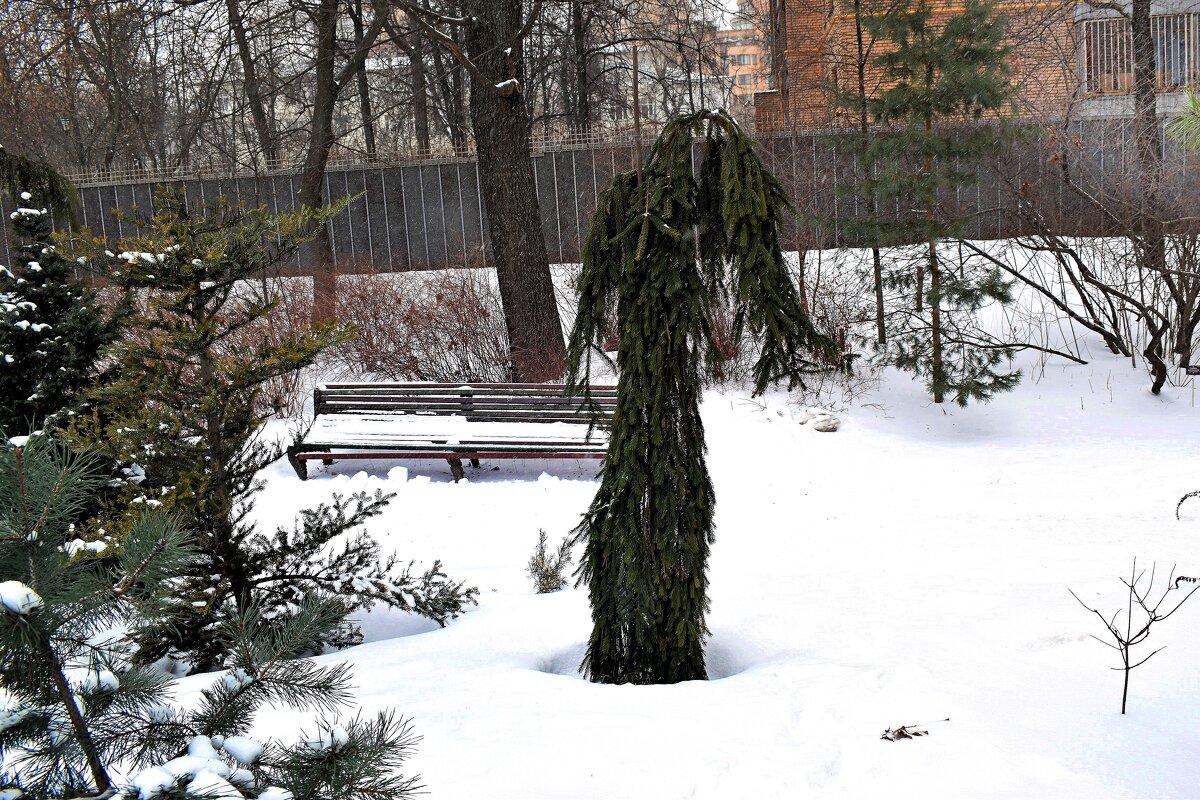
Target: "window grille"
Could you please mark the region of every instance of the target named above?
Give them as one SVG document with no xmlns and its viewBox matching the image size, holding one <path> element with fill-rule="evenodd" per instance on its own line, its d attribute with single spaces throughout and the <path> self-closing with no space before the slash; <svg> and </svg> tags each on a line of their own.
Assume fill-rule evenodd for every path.
<svg viewBox="0 0 1200 800">
<path fill-rule="evenodd" d="M 1133 53 L 1129 21 L 1123 18 L 1084 21 L 1083 88 L 1088 94 L 1123 94 L 1133 91 Z M 1163 91 L 1200 85 L 1200 14 L 1155 15 L 1151 20 L 1156 66 L 1156 90 Z"/>
</svg>

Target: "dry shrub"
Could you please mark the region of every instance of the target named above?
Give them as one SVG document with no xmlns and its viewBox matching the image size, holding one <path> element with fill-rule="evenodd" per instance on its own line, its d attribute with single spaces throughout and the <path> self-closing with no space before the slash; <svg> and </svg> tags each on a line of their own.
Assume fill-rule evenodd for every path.
<svg viewBox="0 0 1200 800">
<path fill-rule="evenodd" d="M 449 382 L 464 381 L 505 382 L 509 376 L 509 346 L 499 294 L 486 271 L 464 269 L 430 272 L 395 274 L 369 274 L 343 278 L 339 286 L 339 319 L 357 326 L 358 337 L 337 350 L 338 363 L 350 373 L 396 380 Z"/>
<path fill-rule="evenodd" d="M 276 303 L 266 316 L 239 330 L 218 348 L 218 355 L 238 359 L 259 347 L 264 341 L 275 344 L 299 334 L 309 327 L 311 312 L 311 286 L 308 280 L 294 278 L 271 278 L 244 282 L 237 287 L 232 302 L 259 303 L 270 301 Z M 303 371 L 270 379 L 261 386 L 256 408 L 258 412 L 292 416 L 302 413 L 311 389 L 311 380 Z M 147 317 L 151 312 L 156 292 L 140 290 L 130 296 L 134 316 Z M 138 324 L 124 327 L 122 334 L 125 342 L 147 344 L 152 333 Z M 118 293 L 110 289 L 110 302 L 114 303 Z M 161 310 L 154 312 L 169 318 Z"/>
<path fill-rule="evenodd" d="M 259 347 L 264 341 L 273 345 L 292 338 L 308 329 L 311 323 L 312 303 L 312 289 L 310 280 L 298 278 L 265 278 L 240 285 L 238 294 L 244 301 L 255 302 L 272 301 L 274 306 L 268 314 L 240 331 L 227 344 L 232 354 Z M 302 370 L 272 379 L 262 385 L 258 402 L 258 410 L 288 416 L 296 416 L 302 413 L 311 389 L 311 378 Z"/>
<path fill-rule="evenodd" d="M 712 332 L 715 345 L 715 359 L 708 377 L 708 384 L 722 386 L 751 384 L 753 380 L 753 367 L 758 354 L 758 348 L 752 337 L 744 334 L 739 338 L 734 336 L 734 326 L 735 316 L 733 310 L 723 305 L 714 312 L 712 320 Z"/>
<path fill-rule="evenodd" d="M 820 250 L 804 254 L 803 260 L 795 253 L 785 254 L 804 306 L 817 330 L 835 341 L 843 351 L 854 350 L 863 343 L 853 335 L 870 316 L 871 310 L 863 299 L 870 296 L 858 263 L 829 263 Z M 734 310 L 723 305 L 713 316 L 713 333 L 717 359 L 710 376 L 710 384 L 720 386 L 747 385 L 753 382 L 753 368 L 759 352 L 753 337 L 745 333 L 739 338 L 734 337 Z M 840 362 L 830 360 L 818 354 L 812 356 L 836 374 Z M 805 383 L 826 384 L 826 376 L 818 375 Z"/>
</svg>

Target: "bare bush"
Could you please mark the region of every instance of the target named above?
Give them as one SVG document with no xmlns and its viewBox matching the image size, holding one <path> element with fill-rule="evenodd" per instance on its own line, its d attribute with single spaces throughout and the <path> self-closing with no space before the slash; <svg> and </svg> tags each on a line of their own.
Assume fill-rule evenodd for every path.
<svg viewBox="0 0 1200 800">
<path fill-rule="evenodd" d="M 1068 324 L 1099 336 L 1109 351 L 1137 362 L 1139 355 L 1151 378 L 1151 391 L 1156 394 L 1183 368 L 1191 365 L 1200 329 L 1200 234 L 1190 213 L 1188 185 L 1183 169 L 1167 170 L 1157 157 L 1135 159 L 1110 170 L 1114 175 L 1097 174 L 1096 160 L 1086 141 L 1058 130 L 1045 139 L 1047 162 L 1055 169 L 1046 180 L 1035 182 L 1012 175 L 1003 176 L 1026 233 L 1014 240 L 1023 257 L 994 259 L 993 264 L 1042 297 Z M 1070 201 L 1070 212 L 1063 210 L 1063 197 Z M 1086 230 L 1081 230 L 1080 219 L 1087 219 Z M 1089 235 L 1071 236 L 1070 230 Z"/>
<path fill-rule="evenodd" d="M 447 270 L 416 275 L 370 274 L 344 278 L 339 287 L 339 318 L 356 326 L 359 336 L 336 351 L 337 362 L 348 372 L 394 380 L 433 381 L 441 382 L 470 381 L 504 382 L 509 379 L 510 364 L 508 343 L 500 299 L 488 273 L 476 270 Z"/>
<path fill-rule="evenodd" d="M 1120 714 L 1126 714 L 1130 674 L 1132 670 L 1144 664 L 1164 648 L 1156 649 L 1135 662 L 1130 650 L 1146 641 L 1154 623 L 1165 620 L 1174 614 L 1200 587 L 1195 577 L 1176 576 L 1173 567 L 1168 576 L 1165 588 L 1156 600 L 1151 598 L 1155 588 L 1156 572 L 1153 566 L 1146 581 L 1146 570 L 1138 571 L 1135 558 L 1129 580 L 1120 579 L 1127 590 L 1127 598 L 1124 621 L 1121 620 L 1122 609 L 1118 609 L 1110 616 L 1106 616 L 1096 608 L 1086 604 L 1073 590 L 1068 590 L 1082 606 L 1101 620 L 1114 643 L 1093 635 L 1093 639 L 1118 652 L 1122 665 L 1111 669 L 1123 672 L 1123 685 Z M 1172 603 L 1165 603 L 1170 593 L 1181 589 L 1181 584 L 1190 584 L 1191 588 L 1180 596 L 1176 595 Z"/>
<path fill-rule="evenodd" d="M 292 278 L 265 278 L 245 284 L 242 294 L 244 302 L 273 304 L 271 311 L 252 325 L 241 330 L 231 341 L 232 350 L 254 347 L 264 342 L 274 345 L 293 338 L 311 326 L 312 294 L 309 281 Z M 285 416 L 297 416 L 302 412 L 311 390 L 312 376 L 303 370 L 271 379 L 262 385 L 257 410 Z"/>
<path fill-rule="evenodd" d="M 841 352 L 851 351 L 863 341 L 853 333 L 871 311 L 863 302 L 862 279 L 852 258 L 844 258 L 841 252 L 831 255 L 815 250 L 804 254 L 787 253 L 793 279 L 801 295 L 801 300 L 817 330 L 837 343 Z M 753 337 L 746 332 L 736 335 L 734 310 L 723 304 L 712 316 L 712 334 L 715 341 L 716 362 L 712 364 L 708 380 L 708 385 L 731 386 L 750 384 L 758 354 Z M 833 376 L 819 372 L 806 379 L 807 384 L 825 384 L 828 379 L 838 381 Z M 829 363 L 830 373 L 838 373 L 839 363 Z"/>
</svg>

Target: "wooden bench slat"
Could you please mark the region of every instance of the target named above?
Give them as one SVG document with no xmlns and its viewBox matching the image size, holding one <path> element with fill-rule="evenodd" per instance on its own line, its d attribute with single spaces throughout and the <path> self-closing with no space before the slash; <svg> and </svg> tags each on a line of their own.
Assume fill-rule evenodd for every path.
<svg viewBox="0 0 1200 800">
<path fill-rule="evenodd" d="M 546 392 L 511 390 L 493 391 L 466 388 L 458 389 L 425 389 L 407 390 L 395 388 L 391 389 L 351 388 L 322 388 L 316 389 L 324 396 L 355 395 L 385 395 L 420 397 L 502 397 L 551 398 L 573 400 L 583 402 L 584 395 L 569 394 L 562 392 Z M 591 392 L 593 398 L 612 398 L 616 396 L 614 392 Z"/>
<path fill-rule="evenodd" d="M 428 419 L 440 417 L 452 417 L 461 419 L 467 422 L 530 422 L 550 424 L 557 423 L 585 426 L 591 421 L 587 415 L 547 415 L 543 414 L 533 415 L 516 412 L 506 413 L 463 414 L 461 410 L 397 415 L 397 419 Z M 349 409 L 341 411 L 329 409 L 322 413 L 332 416 L 346 415 L 353 416 L 358 411 Z M 368 410 L 387 411 L 386 407 L 382 408 L 374 407 Z"/>
<path fill-rule="evenodd" d="M 306 440 L 288 449 L 288 458 L 302 479 L 308 476 L 305 463 L 312 460 L 444 458 L 449 461 L 456 480 L 463 476 L 461 460 L 534 458 L 557 459 L 604 459 L 608 444 L 605 430 L 615 412 L 616 386 L 590 386 L 591 403 L 558 384 L 367 383 L 324 383 L 314 391 L 315 423 Z M 504 426 L 516 424 L 529 430 L 507 434 Z"/>
<path fill-rule="evenodd" d="M 401 389 L 405 391 L 419 391 L 427 389 L 464 389 L 486 391 L 516 390 L 533 391 L 541 393 L 556 392 L 566 392 L 566 384 L 506 383 L 478 383 L 464 382 L 460 383 L 434 382 L 327 382 L 319 385 L 318 389 L 358 388 L 388 390 Z M 594 391 L 615 391 L 616 387 L 612 385 L 588 384 L 589 388 Z"/>
<path fill-rule="evenodd" d="M 563 410 L 583 410 L 587 408 L 575 401 L 562 401 L 562 399 L 502 397 L 473 398 L 469 401 L 448 397 L 431 398 L 411 397 L 393 397 L 386 395 L 369 395 L 358 397 L 337 396 L 320 398 L 320 404 L 335 408 L 339 405 L 355 405 L 361 403 L 387 403 L 401 407 L 430 408 L 511 408 Z M 601 402 L 597 404 L 603 409 L 607 405 L 616 405 L 616 402 Z"/>
<path fill-rule="evenodd" d="M 525 460 L 543 458 L 549 460 L 566 459 L 564 460 L 601 459 L 607 454 L 600 452 L 575 452 L 551 451 L 540 453 L 483 450 L 473 451 L 378 451 L 346 452 L 300 452 L 295 457 L 301 461 L 317 460 L 420 459 L 440 460 L 449 458 L 504 460 L 521 459 Z"/>
<path fill-rule="evenodd" d="M 404 449 L 439 449 L 447 451 L 477 449 L 481 448 L 507 452 L 550 452 L 554 451 L 591 452 L 607 452 L 607 445 L 601 443 L 586 445 L 563 443 L 556 446 L 548 446 L 477 442 L 447 443 L 440 442 L 416 441 L 411 442 L 379 440 L 375 442 L 362 441 L 358 442 L 338 441 L 309 443 L 306 451 L 319 449 L 323 450 L 360 448 L 369 450 Z"/>
</svg>

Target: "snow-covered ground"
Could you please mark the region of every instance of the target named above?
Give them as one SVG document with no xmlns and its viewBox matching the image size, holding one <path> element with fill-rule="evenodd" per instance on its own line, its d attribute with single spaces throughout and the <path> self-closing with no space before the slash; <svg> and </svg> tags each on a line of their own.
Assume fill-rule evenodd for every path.
<svg viewBox="0 0 1200 800">
<path fill-rule="evenodd" d="M 368 529 L 405 559 L 443 559 L 447 573 L 480 587 L 480 605 L 444 629 L 402 614 L 376 611 L 363 620 L 369 643 L 321 659 L 351 661 L 363 710 L 391 707 L 411 717 L 423 739 L 409 765 L 435 798 L 567 798 L 1024 797 L 1197 797 L 1200 793 L 1200 599 L 1154 627 L 1146 648 L 1168 647 L 1133 674 L 1128 715 L 1121 716 L 1116 654 L 1088 637 L 1104 631 L 1067 591 L 1112 612 L 1125 604 L 1118 578 L 1138 563 L 1200 575 L 1200 500 L 1184 505 L 1182 522 L 1173 517 L 1178 497 L 1200 487 L 1200 420 L 1191 386 L 1149 396 L 1145 373 L 1094 351 L 1087 366 L 1025 362 L 1026 379 L 1016 391 L 982 407 L 934 406 L 910 377 L 892 372 L 843 412 L 841 431 L 821 434 L 798 422 L 801 409 L 781 393 L 753 401 L 746 394 L 710 392 L 703 408 L 718 503 L 717 540 L 711 555 L 710 681 L 655 687 L 593 685 L 576 672 L 591 625 L 585 588 L 538 596 L 524 570 L 542 527 L 556 544 L 576 523 L 595 492 L 594 464 L 542 462 L 487 464 L 456 486 L 445 462 L 337 463 L 301 483 L 284 461 L 267 470 L 257 512 L 263 524 L 287 523 L 297 510 L 341 493 L 380 488 L 397 496 Z M 286 710 L 262 715 L 257 733 L 293 740 L 305 722 Z M 929 737 L 897 742 L 880 740 L 883 730 L 900 725 L 924 725 Z M 192 697 L 212 676 L 181 680 L 180 699 Z"/>
</svg>

